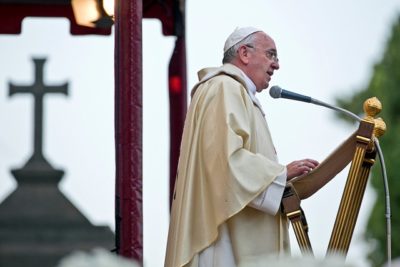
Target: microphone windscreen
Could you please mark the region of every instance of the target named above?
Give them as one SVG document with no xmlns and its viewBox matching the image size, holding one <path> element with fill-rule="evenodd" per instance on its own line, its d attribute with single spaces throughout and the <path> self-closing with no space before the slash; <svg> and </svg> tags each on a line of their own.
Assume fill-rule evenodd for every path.
<svg viewBox="0 0 400 267">
<path fill-rule="evenodd" d="M 272 86 L 269 91 L 270 96 L 273 98 L 279 98 L 281 97 L 282 89 L 278 86 Z"/>
</svg>

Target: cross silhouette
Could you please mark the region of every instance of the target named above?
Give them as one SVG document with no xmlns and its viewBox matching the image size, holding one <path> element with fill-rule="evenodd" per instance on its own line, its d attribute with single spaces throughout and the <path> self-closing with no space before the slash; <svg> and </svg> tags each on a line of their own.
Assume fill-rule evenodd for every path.
<svg viewBox="0 0 400 267">
<path fill-rule="evenodd" d="M 26 164 L 24 168 L 32 168 L 37 169 L 37 167 L 44 167 L 48 169 L 52 169 L 51 165 L 47 161 L 44 156 L 42 151 L 43 141 L 43 98 L 45 94 L 52 93 L 61 93 L 68 96 L 68 82 L 61 85 L 45 85 L 43 79 L 43 69 L 46 58 L 32 58 L 35 66 L 35 80 L 33 85 L 15 85 L 9 82 L 9 97 L 15 94 L 26 93 L 32 94 L 34 98 L 34 145 L 33 154 L 29 160 Z"/>
</svg>

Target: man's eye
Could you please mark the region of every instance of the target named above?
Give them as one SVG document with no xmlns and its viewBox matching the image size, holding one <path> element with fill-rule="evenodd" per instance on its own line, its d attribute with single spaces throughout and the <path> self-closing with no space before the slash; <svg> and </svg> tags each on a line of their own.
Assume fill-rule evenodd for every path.
<svg viewBox="0 0 400 267">
<path fill-rule="evenodd" d="M 268 59 L 273 60 L 276 62 L 278 62 L 278 58 L 276 53 L 272 51 L 266 51 L 266 55 Z"/>
</svg>

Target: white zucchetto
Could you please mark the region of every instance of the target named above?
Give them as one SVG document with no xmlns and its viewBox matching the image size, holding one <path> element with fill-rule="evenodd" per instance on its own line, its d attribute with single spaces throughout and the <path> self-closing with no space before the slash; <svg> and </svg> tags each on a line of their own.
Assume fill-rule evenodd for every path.
<svg viewBox="0 0 400 267">
<path fill-rule="evenodd" d="M 240 28 L 238 27 L 229 35 L 225 43 L 224 48 L 224 53 L 230 48 L 238 43 L 247 37 L 251 34 L 262 31 L 262 30 L 259 29 L 254 27 L 244 27 Z"/>
</svg>

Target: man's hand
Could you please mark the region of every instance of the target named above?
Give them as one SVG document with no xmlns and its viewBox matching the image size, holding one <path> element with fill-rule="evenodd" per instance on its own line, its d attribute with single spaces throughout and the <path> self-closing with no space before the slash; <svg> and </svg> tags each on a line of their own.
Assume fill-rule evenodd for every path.
<svg viewBox="0 0 400 267">
<path fill-rule="evenodd" d="M 294 161 L 290 163 L 286 166 L 287 168 L 287 181 L 288 181 L 295 177 L 303 175 L 308 173 L 318 166 L 319 162 L 315 160 L 311 159 L 304 159 L 302 160 Z"/>
</svg>

